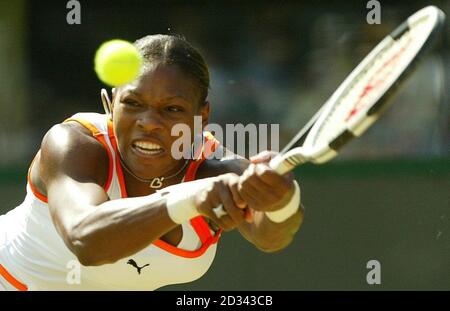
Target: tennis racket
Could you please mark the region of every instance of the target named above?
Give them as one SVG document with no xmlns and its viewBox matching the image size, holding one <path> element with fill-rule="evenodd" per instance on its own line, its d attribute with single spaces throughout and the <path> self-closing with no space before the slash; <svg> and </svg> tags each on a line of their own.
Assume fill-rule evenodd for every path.
<svg viewBox="0 0 450 311">
<path fill-rule="evenodd" d="M 445 14 L 438 8 L 434 6 L 429 6 L 420 10 L 411 16 L 380 42 L 360 63 L 350 74 L 326 102 L 288 144 L 283 148 L 281 152 L 270 161 L 269 166 L 281 175 L 304 163 L 310 162 L 316 164 L 324 163 L 334 158 L 342 147 L 354 138 L 360 136 L 379 118 L 391 101 L 402 82 L 413 73 L 415 67 L 423 57 L 425 52 L 431 48 L 445 21 Z M 219 217 L 227 215 L 222 203 L 212 210 Z"/>
<path fill-rule="evenodd" d="M 302 164 L 309 162 L 316 164 L 324 163 L 334 158 L 342 147 L 352 139 L 360 136 L 377 120 L 388 105 L 402 82 L 411 75 L 415 66 L 436 40 L 437 35 L 443 27 L 445 15 L 440 9 L 434 6 L 428 6 L 416 12 L 377 45 L 350 74 L 307 124 L 286 146 L 280 153 L 270 161 L 269 166 L 280 174 L 283 174 Z"/>
</svg>

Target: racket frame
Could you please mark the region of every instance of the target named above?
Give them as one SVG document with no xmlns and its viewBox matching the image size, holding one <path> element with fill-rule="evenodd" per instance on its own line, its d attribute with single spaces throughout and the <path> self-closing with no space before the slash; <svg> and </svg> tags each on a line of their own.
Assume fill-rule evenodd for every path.
<svg viewBox="0 0 450 311">
<path fill-rule="evenodd" d="M 317 164 L 325 163 L 335 157 L 343 146 L 352 139 L 361 135 L 374 123 L 392 102 L 391 100 L 398 91 L 403 82 L 409 77 L 423 58 L 426 53 L 430 50 L 444 24 L 445 18 L 445 14 L 438 8 L 434 6 L 428 6 L 418 11 L 412 15 L 387 36 L 363 59 L 319 110 L 297 134 L 270 163 L 270 166 L 278 172 L 282 174 L 306 162 L 311 162 Z M 427 15 L 433 19 L 432 24 L 432 29 L 414 56 L 405 67 L 392 84 L 387 84 L 386 89 L 380 92 L 380 96 L 376 99 L 374 104 L 368 109 L 364 117 L 357 118 L 350 125 L 327 144 L 322 144 L 322 146 L 317 146 L 313 143 L 318 130 L 337 101 L 341 98 L 343 93 L 351 86 L 355 79 L 369 64 L 375 60 L 378 53 L 386 47 L 386 45 L 396 41 L 404 34 L 411 29 L 411 25 L 422 19 Z M 303 146 L 299 146 L 302 141 Z"/>
</svg>

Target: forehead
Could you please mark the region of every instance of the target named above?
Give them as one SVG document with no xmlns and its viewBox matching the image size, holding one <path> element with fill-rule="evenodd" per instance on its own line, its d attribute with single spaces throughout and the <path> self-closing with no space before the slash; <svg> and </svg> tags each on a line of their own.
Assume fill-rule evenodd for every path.
<svg viewBox="0 0 450 311">
<path fill-rule="evenodd" d="M 137 94 L 145 99 L 152 100 L 156 100 L 159 98 L 163 98 L 175 96 L 181 97 L 193 103 L 197 103 L 200 99 L 200 90 L 195 80 L 181 70 L 177 65 L 157 63 L 152 63 L 147 65 L 141 75 L 135 81 L 120 88 L 119 93 L 132 93 Z"/>
</svg>

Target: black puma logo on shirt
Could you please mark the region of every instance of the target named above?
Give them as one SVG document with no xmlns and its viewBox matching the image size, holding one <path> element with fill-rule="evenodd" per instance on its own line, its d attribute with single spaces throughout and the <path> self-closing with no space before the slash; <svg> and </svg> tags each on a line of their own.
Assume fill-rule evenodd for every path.
<svg viewBox="0 0 450 311">
<path fill-rule="evenodd" d="M 136 268 L 139 275 L 140 273 L 141 275 L 141 270 L 145 267 L 150 265 L 148 264 L 146 264 L 141 267 L 138 266 L 136 262 L 132 259 L 129 259 L 127 263 L 128 264 Z"/>
</svg>

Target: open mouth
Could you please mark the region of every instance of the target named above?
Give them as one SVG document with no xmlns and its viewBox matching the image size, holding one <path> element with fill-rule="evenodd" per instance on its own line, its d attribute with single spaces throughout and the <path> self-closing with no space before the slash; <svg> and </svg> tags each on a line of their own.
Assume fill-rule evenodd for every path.
<svg viewBox="0 0 450 311">
<path fill-rule="evenodd" d="M 151 142 L 145 141 L 137 141 L 132 144 L 133 148 L 144 155 L 155 156 L 153 155 L 158 155 L 164 152 L 164 149 L 159 144 Z"/>
</svg>

